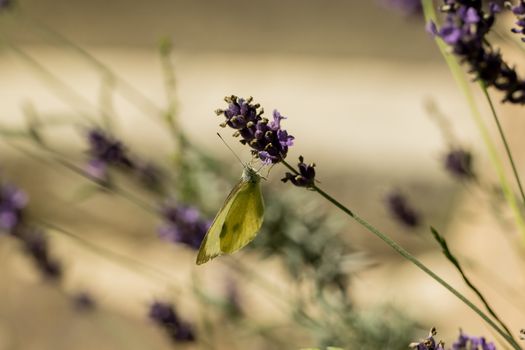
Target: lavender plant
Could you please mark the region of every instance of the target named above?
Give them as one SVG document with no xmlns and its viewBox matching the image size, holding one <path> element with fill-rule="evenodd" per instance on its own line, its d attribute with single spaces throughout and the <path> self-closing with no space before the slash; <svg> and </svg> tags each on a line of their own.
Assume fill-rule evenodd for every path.
<svg viewBox="0 0 525 350">
<path fill-rule="evenodd" d="M 252 157 L 275 172 L 281 164 L 286 170 L 279 176 L 282 182 L 266 195 L 269 205 L 263 231 L 249 248 L 255 257 L 279 260 L 298 293 L 291 296 L 276 292 L 275 286 L 248 265 L 244 266 L 244 257 L 216 262 L 243 281 L 258 280 L 260 288 L 270 293 L 281 309 L 289 313 L 288 326 L 296 322 L 303 329 L 299 337 L 325 346 L 342 346 L 349 349 L 405 348 L 415 324 L 397 312 L 389 313 L 385 310 L 371 321 L 354 306 L 349 288 L 352 278 L 348 263 L 355 250 L 345 242 L 334 227 L 332 214 L 320 210 L 318 205 L 307 215 L 298 211 L 308 199 L 293 197 L 294 187 L 309 190 L 305 196 L 318 195 L 369 231 L 448 290 L 477 314 L 514 350 L 522 348 L 506 325 L 470 280 L 442 236 L 432 230 L 446 257 L 457 268 L 466 283 L 477 295 L 487 309 L 487 313 L 388 236 L 323 190 L 318 179 L 319 169 L 300 155 L 297 166 L 291 165 L 286 158 L 296 139 L 282 128 L 283 115 L 275 109 L 268 120 L 260 105 L 247 98 L 231 95 L 225 98 L 226 108 L 217 110 L 217 115 L 225 117 L 221 126 L 232 128 L 240 143 L 249 147 Z M 149 234 L 186 248 L 192 255 L 199 246 L 209 226 L 213 207 L 206 204 L 207 195 L 230 182 L 227 167 L 192 144 L 178 123 L 169 45 L 162 43 L 161 52 L 167 79 L 168 103 L 166 110 L 157 107 L 88 53 L 58 34 L 52 33 L 62 42 L 77 50 L 87 61 L 119 83 L 131 102 L 143 101 L 139 105 L 145 114 L 152 114 L 168 130 L 174 142 L 173 168 L 168 170 L 176 174 L 173 180 L 153 161 L 140 157 L 102 123 L 85 127 L 86 152 L 78 158 L 58 151 L 47 144 L 35 124 L 19 129 L 2 128 L 1 134 L 10 146 L 13 138 L 31 149 L 30 154 L 66 172 L 75 173 L 104 193 L 131 202 L 155 219 L 157 227 L 151 227 Z M 501 9 L 493 3 L 486 12 L 479 1 L 447 0 L 442 8 L 446 16 L 444 26 L 432 25 L 432 32 L 444 41 L 485 87 L 494 87 L 505 94 L 504 102 L 523 104 L 523 84 L 515 70 L 503 61 L 501 54 L 485 39 Z M 226 310 L 225 323 L 235 325 L 236 333 L 251 332 L 263 336 L 271 348 L 288 348 L 293 340 L 292 332 L 276 339 L 255 324 L 258 320 L 247 312 L 238 297 L 243 284 L 228 289 L 224 301 L 218 302 L 210 289 L 194 283 L 193 298 L 206 310 L 203 315 L 179 315 L 172 302 L 152 301 L 143 311 L 144 316 L 165 333 L 174 344 L 198 342 L 209 345 L 214 342 L 206 337 L 225 324 L 213 324 L 214 312 Z M 0 189 L 0 229 L 20 243 L 24 251 L 47 280 L 57 282 L 64 276 L 62 264 L 53 254 L 45 232 L 53 230 L 69 237 L 109 259 L 114 259 L 115 255 L 87 240 L 26 214 L 27 196 L 14 185 L 3 185 Z M 463 148 L 452 148 L 444 160 L 444 167 L 456 178 L 468 180 L 474 178 L 470 153 Z M 393 214 L 407 227 L 422 225 L 419 213 L 411 207 L 403 195 L 395 191 L 387 200 Z M 482 337 L 470 337 L 461 332 L 459 338 L 452 346 L 452 350 L 473 349 L 493 350 L 496 346 Z M 445 345 L 435 340 L 436 333 L 434 328 L 427 338 L 410 346 L 419 350 L 445 349 Z M 88 294 L 82 293 L 73 297 L 75 307 L 80 310 L 94 310 L 95 302 Z M 163 276 L 145 263 L 119 257 L 117 261 L 131 263 L 134 269 Z M 402 7 L 414 13 L 420 10 L 420 2 L 402 2 Z M 515 15 L 521 16 L 522 3 L 512 8 Z M 28 58 L 23 50 L 12 46 L 21 57 Z M 9 7 L 11 2 L 3 1 L 0 7 Z M 288 186 L 290 191 L 283 195 L 283 186 Z M 518 27 L 523 26 L 519 17 Z"/>
</svg>

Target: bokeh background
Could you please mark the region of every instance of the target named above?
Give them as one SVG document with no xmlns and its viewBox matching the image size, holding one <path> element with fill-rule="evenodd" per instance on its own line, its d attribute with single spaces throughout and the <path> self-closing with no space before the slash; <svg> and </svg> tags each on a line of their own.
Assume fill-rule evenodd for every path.
<svg viewBox="0 0 525 350">
<path fill-rule="evenodd" d="M 227 0 L 205 1 L 136 1 L 24 0 L 14 13 L 3 13 L 0 18 L 3 44 L 0 53 L 1 126 L 21 126 L 29 109 L 61 120 L 100 115 L 100 99 L 109 83 L 78 51 L 66 46 L 45 28 L 50 26 L 108 66 L 157 105 L 165 107 L 164 74 L 159 56 L 159 42 L 167 39 L 172 43 L 179 119 L 190 139 L 207 153 L 232 164 L 232 174 L 240 173 L 240 167 L 216 135 L 219 121 L 213 110 L 226 106 L 222 100 L 225 95 L 253 96 L 269 112 L 275 108 L 287 117 L 286 129 L 297 138 L 289 159 L 302 155 L 317 164 L 318 178 L 325 189 L 392 236 L 465 293 L 470 295 L 427 231 L 430 224 L 439 228 L 462 258 L 467 270 L 515 331 L 524 326 L 523 303 L 518 294 L 524 283 L 517 254 L 520 248 L 505 208 L 496 216 L 485 193 L 475 186 L 456 181 L 443 170 L 443 158 L 449 145 L 428 106 L 432 102 L 447 119 L 459 143 L 473 152 L 475 170 L 487 185 L 496 180 L 468 107 L 429 35 L 425 32 L 423 18 L 398 12 L 379 1 L 249 1 Z M 159 241 L 154 230 L 159 221 L 124 201 L 109 196 L 81 201 L 76 195 L 84 180 L 56 167 L 46 165 L 5 144 L 0 149 L 2 175 L 29 192 L 31 211 L 121 255 L 139 260 L 164 272 L 162 281 L 95 254 L 59 235 L 50 234 L 53 251 L 63 260 L 67 273 L 62 292 L 42 282 L 14 243 L 4 237 L 0 240 L 0 349 L 168 349 L 174 346 L 147 318 L 147 305 L 154 299 L 173 299 L 188 320 L 208 310 L 195 308 L 189 301 L 193 276 L 197 275 L 207 290 L 225 291 L 233 272 L 213 263 L 197 269 L 193 266 L 195 252 Z M 371 310 L 381 305 L 394 305 L 416 324 L 423 338 L 430 327 L 438 327 L 439 337 L 450 343 L 459 329 L 494 338 L 482 321 L 451 295 L 368 233 L 342 216 L 335 217 L 343 239 L 366 258 L 353 277 L 349 291 L 359 310 Z M 111 108 L 117 116 L 114 127 L 131 148 L 160 163 L 169 164 L 171 141 L 164 127 L 155 122 L 153 117 L 115 92 Z M 248 313 L 278 328 L 283 314 L 257 287 L 243 280 L 237 280 Z M 392 189 L 402 190 L 424 219 L 420 229 L 408 229 L 391 218 L 384 201 Z M 253 260 L 249 253 L 240 253 L 240 261 L 264 276 L 284 295 L 294 288 L 278 260 Z M 499 109 L 520 169 L 524 169 L 522 146 L 523 108 L 506 106 Z M 58 127 L 51 133 L 55 147 L 82 154 L 81 134 Z M 64 292 L 90 291 L 97 303 L 96 310 L 79 316 Z M 284 169 L 276 166 L 263 186 L 284 187 L 278 180 Z M 224 130 L 223 135 L 244 160 L 250 157 Z M 317 345 L 297 338 L 280 348 L 297 348 Z M 500 42 L 507 55 L 519 62 L 519 52 Z M 220 204 L 223 193 L 210 193 L 210 207 Z M 247 338 L 248 349 L 262 348 L 263 341 Z M 39 65 L 61 79 L 68 87 L 58 86 Z M 232 346 L 218 333 L 216 349 Z M 305 202 L 318 200 L 314 193 L 304 195 Z M 489 124 L 487 105 L 480 104 Z"/>
</svg>

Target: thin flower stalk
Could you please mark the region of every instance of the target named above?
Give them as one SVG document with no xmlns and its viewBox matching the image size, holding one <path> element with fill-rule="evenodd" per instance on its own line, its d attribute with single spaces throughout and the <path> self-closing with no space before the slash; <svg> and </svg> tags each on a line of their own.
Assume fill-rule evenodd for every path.
<svg viewBox="0 0 525 350">
<path fill-rule="evenodd" d="M 521 232 L 522 243 L 525 244 L 525 217 L 519 206 L 504 169 L 503 164 L 489 131 L 484 122 L 473 95 L 468 82 L 456 58 L 448 53 L 446 44 L 440 37 L 434 37 L 435 41 L 456 82 L 463 93 L 466 100 L 471 111 L 471 115 L 481 135 L 483 141 L 488 152 L 489 157 L 497 174 L 500 185 L 505 199 L 510 208 L 513 213 L 517 228 Z M 421 0 L 426 21 L 437 23 L 437 18 L 432 0 Z"/>
<path fill-rule="evenodd" d="M 502 329 L 480 309 L 467 298 L 430 269 L 415 257 L 388 236 L 376 228 L 370 223 L 353 212 L 330 195 L 314 184 L 311 189 L 316 192 L 346 214 L 357 222 L 367 230 L 383 241 L 403 257 L 408 260 L 436 281 L 444 287 L 464 303 L 477 314 L 490 326 L 498 333 L 516 350 L 522 350 L 519 344 Z M 299 174 L 297 170 L 284 160 L 281 160 L 281 163 L 294 173 Z"/>
</svg>

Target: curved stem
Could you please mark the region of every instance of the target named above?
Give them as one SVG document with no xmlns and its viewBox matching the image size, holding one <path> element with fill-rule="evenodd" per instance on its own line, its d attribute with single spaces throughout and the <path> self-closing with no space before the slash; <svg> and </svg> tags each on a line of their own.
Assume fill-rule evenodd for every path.
<svg viewBox="0 0 525 350">
<path fill-rule="evenodd" d="M 496 112 L 494 105 L 485 85 L 486 84 L 480 83 L 483 92 L 487 100 L 489 105 L 496 124 L 501 138 L 503 143 L 513 171 L 514 176 L 518 185 L 522 201 L 525 203 L 525 193 L 513 158 L 510 147 Z"/>
<path fill-rule="evenodd" d="M 389 237 L 364 219 L 357 215 L 334 198 L 315 185 L 310 188 L 319 194 L 357 222 L 366 229 L 384 242 L 406 259 L 411 262 L 428 275 L 444 287 L 464 303 L 476 313 L 489 325 L 495 330 L 516 350 L 522 350 L 518 343 L 502 329 L 480 309 L 462 294 L 436 274 L 414 256 Z M 299 173 L 289 164 L 282 159 L 282 163 L 289 169 L 296 174 Z"/>
</svg>

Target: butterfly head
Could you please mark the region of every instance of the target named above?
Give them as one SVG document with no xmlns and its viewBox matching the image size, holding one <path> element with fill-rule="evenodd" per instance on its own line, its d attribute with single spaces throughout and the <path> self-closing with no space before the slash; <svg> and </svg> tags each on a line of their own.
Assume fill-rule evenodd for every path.
<svg viewBox="0 0 525 350">
<path fill-rule="evenodd" d="M 248 165 L 245 165 L 244 168 L 242 175 L 242 180 L 248 182 L 256 183 L 260 181 L 261 176 L 257 173 L 257 171 Z"/>
</svg>

